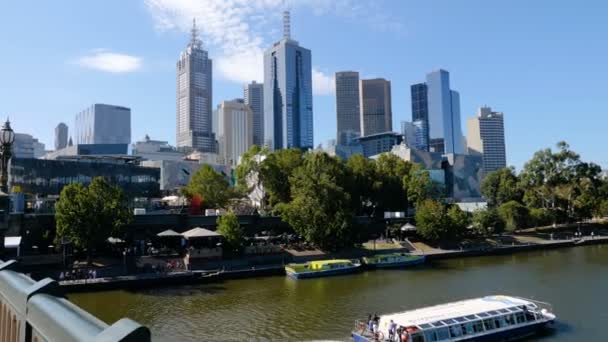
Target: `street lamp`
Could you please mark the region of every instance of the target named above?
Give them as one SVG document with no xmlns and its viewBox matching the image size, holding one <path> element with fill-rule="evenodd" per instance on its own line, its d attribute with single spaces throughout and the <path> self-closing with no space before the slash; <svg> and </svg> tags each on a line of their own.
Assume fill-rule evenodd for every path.
<svg viewBox="0 0 608 342">
<path fill-rule="evenodd" d="M 4 193 L 8 193 L 8 166 L 10 159 L 12 155 L 11 151 L 12 145 L 15 139 L 15 134 L 11 127 L 8 118 L 0 130 L 0 164 L 1 168 L 0 181 L 0 190 L 4 192 Z"/>
</svg>

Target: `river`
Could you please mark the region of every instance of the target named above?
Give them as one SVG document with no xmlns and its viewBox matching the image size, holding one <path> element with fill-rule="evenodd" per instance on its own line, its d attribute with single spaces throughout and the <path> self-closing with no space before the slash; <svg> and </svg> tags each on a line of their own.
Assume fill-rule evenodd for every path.
<svg viewBox="0 0 608 342">
<path fill-rule="evenodd" d="M 367 271 L 359 274 L 299 281 L 280 276 L 263 278 L 226 281 L 222 283 L 149 290 L 138 292 L 117 291 L 75 294 L 68 296 L 72 301 L 109 323 L 127 316 L 151 328 L 154 341 L 274 341 L 349 340 L 349 334 L 355 320 L 375 312 L 382 314 L 490 294 L 509 294 L 551 302 L 558 317 L 555 331 L 547 336 L 535 339 L 539 341 L 608 341 L 608 244 L 510 255 L 467 258 L 441 261 L 415 269 Z"/>
</svg>

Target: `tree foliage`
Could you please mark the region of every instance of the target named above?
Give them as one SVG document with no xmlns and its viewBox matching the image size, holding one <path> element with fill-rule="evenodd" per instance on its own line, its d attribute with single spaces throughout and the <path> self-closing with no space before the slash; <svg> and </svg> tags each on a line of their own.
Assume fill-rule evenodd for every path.
<svg viewBox="0 0 608 342">
<path fill-rule="evenodd" d="M 493 207 L 497 207 L 509 201 L 522 201 L 523 193 L 520 188 L 518 182 L 518 178 L 515 172 L 512 168 L 504 168 L 488 173 L 483 180 L 481 186 L 481 193 L 487 200 L 489 205 Z"/>
<path fill-rule="evenodd" d="M 500 217 L 497 210 L 490 207 L 485 209 L 480 209 L 473 212 L 472 223 L 474 231 L 479 235 L 484 236 L 500 233 L 504 231 L 504 221 Z"/>
<path fill-rule="evenodd" d="M 377 189 L 379 191 L 376 197 L 377 212 L 392 211 L 405 211 L 408 207 L 408 200 L 406 192 L 407 187 L 403 183 L 404 178 L 409 174 L 412 164 L 404 161 L 396 155 L 389 153 L 384 153 L 375 161 L 376 169 L 376 175 L 377 179 L 380 183 Z"/>
<path fill-rule="evenodd" d="M 449 207 L 437 200 L 427 199 L 418 203 L 416 207 L 416 217 L 417 233 L 426 240 L 435 241 L 452 240 L 463 236 L 469 223 L 467 215 L 456 206 Z"/>
<path fill-rule="evenodd" d="M 217 172 L 210 165 L 203 165 L 192 177 L 184 192 L 191 197 L 198 195 L 202 200 L 202 208 L 223 208 L 228 204 L 229 200 L 235 197 L 235 193 L 224 176 Z"/>
<path fill-rule="evenodd" d="M 284 149 L 275 151 L 267 155 L 260 168 L 261 181 L 263 182 L 264 188 L 267 194 L 269 205 L 277 212 L 279 212 L 277 205 L 289 203 L 292 199 L 289 178 L 302 163 L 303 152 L 299 149 L 293 148 L 291 149 Z"/>
<path fill-rule="evenodd" d="M 89 259 L 92 254 L 93 249 L 105 243 L 109 237 L 124 238 L 125 234 L 124 228 L 132 219 L 132 214 L 128 207 L 128 200 L 122 189 L 109 183 L 107 179 L 100 177 L 95 177 L 88 187 L 78 183 L 73 183 L 64 187 L 56 204 L 56 214 L 57 238 L 64 238 L 79 248 L 87 249 Z"/>
<path fill-rule="evenodd" d="M 511 200 L 511 201 L 504 203 L 498 207 L 498 213 L 501 219 L 504 223 L 505 229 L 508 231 L 514 231 L 518 229 L 526 228 L 528 224 L 529 218 L 529 214 L 528 209 L 517 201 Z"/>
<path fill-rule="evenodd" d="M 285 206 L 282 212 L 283 219 L 299 234 L 307 240 L 325 250 L 335 250 L 352 245 L 355 234 L 352 221 L 351 199 L 344 189 L 347 179 L 344 167 L 341 161 L 324 153 L 309 153 L 304 156 L 303 164 L 296 169 L 290 180 L 292 201 Z"/>
<path fill-rule="evenodd" d="M 224 240 L 228 246 L 232 251 L 241 251 L 243 247 L 244 239 L 244 232 L 238 221 L 238 219 L 234 212 L 230 211 L 225 214 L 217 218 L 217 229 L 218 233 L 222 235 Z"/>
</svg>

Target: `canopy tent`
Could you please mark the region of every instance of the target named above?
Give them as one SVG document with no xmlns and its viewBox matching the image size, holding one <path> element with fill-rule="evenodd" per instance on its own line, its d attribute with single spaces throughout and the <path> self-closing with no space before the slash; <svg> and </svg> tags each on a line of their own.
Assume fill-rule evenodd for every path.
<svg viewBox="0 0 608 342">
<path fill-rule="evenodd" d="M 188 239 L 196 238 L 215 237 L 219 237 L 222 235 L 220 234 L 203 228 L 197 227 L 180 234 L 185 238 Z"/>
<path fill-rule="evenodd" d="M 157 234 L 158 237 L 180 237 L 183 235 L 181 234 L 176 232 L 170 229 L 169 229 Z"/>
<path fill-rule="evenodd" d="M 404 232 L 409 231 L 415 231 L 417 230 L 416 226 L 415 226 L 410 223 L 407 223 L 401 227 L 400 230 Z"/>
<path fill-rule="evenodd" d="M 20 256 L 20 247 L 22 238 L 21 236 L 17 236 L 15 237 L 4 237 L 4 245 L 5 249 L 16 249 L 17 251 L 17 256 Z"/>
<path fill-rule="evenodd" d="M 114 244 L 124 243 L 125 241 L 122 239 L 113 237 L 109 237 L 107 240 L 109 243 Z"/>
</svg>

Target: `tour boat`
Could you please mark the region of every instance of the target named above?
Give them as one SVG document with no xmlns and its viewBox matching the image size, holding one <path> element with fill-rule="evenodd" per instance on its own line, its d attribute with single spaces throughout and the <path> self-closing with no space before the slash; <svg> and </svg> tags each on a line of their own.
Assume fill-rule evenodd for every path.
<svg viewBox="0 0 608 342">
<path fill-rule="evenodd" d="M 385 254 L 377 255 L 369 257 L 364 257 L 363 262 L 366 266 L 374 268 L 380 268 L 401 267 L 417 265 L 421 264 L 425 262 L 425 256 L 420 256 L 410 255 L 403 253 L 393 253 L 391 254 Z"/>
<path fill-rule="evenodd" d="M 494 295 L 422 308 L 398 313 L 380 316 L 376 324 L 372 318 L 371 328 L 369 322 L 358 322 L 352 336 L 355 342 L 390 341 L 425 342 L 436 341 L 511 341 L 533 336 L 548 325 L 553 323 L 556 318 L 549 304 L 532 300 L 509 296 Z M 392 324 L 394 332 L 390 332 Z"/>
<path fill-rule="evenodd" d="M 329 260 L 313 261 L 302 264 L 290 264 L 285 267 L 286 274 L 291 277 L 298 279 L 305 278 L 309 278 L 329 276 L 350 273 L 354 272 L 362 265 L 357 261 L 353 261 L 346 259 L 341 259 L 337 260 Z"/>
</svg>

